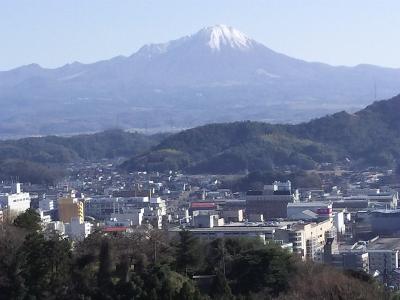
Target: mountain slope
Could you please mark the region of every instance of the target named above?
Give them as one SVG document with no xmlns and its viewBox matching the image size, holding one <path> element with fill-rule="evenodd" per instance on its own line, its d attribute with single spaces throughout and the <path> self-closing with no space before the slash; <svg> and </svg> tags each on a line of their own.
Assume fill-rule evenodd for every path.
<svg viewBox="0 0 400 300">
<path fill-rule="evenodd" d="M 37 134 L 41 135 L 100 131 L 112 127 L 166 129 L 188 127 L 214 122 L 242 120 L 255 120 L 294 123 L 335 111 L 365 106 L 374 98 L 374 85 L 380 98 L 388 98 L 400 92 L 400 70 L 366 65 L 351 67 L 335 67 L 320 63 L 310 63 L 275 52 L 233 28 L 223 25 L 205 28 L 194 34 L 167 43 L 146 45 L 129 57 L 121 56 L 91 64 L 72 63 L 56 69 L 46 69 L 34 64 L 0 73 L 0 102 L 3 108 L 0 112 L 0 137 L 29 135 Z"/>
<path fill-rule="evenodd" d="M 13 159 L 18 160 L 30 161 L 44 164 L 53 163 L 57 164 L 75 162 L 81 160 L 98 160 L 106 158 L 128 157 L 133 155 L 137 155 L 158 144 L 167 134 L 158 134 L 149 136 L 137 133 L 131 133 L 120 130 L 109 130 L 107 131 L 94 134 L 80 135 L 69 137 L 48 136 L 44 137 L 24 138 L 25 139 L 0 141 L 0 162 Z"/>
<path fill-rule="evenodd" d="M 128 170 L 155 170 L 182 169 L 188 172 L 197 173 L 232 173 L 246 171 L 268 170 L 273 168 L 293 165 L 302 169 L 311 169 L 318 163 L 331 162 L 340 162 L 349 158 L 354 166 L 391 166 L 400 161 L 400 129 L 397 114 L 400 108 L 400 95 L 389 100 L 377 102 L 354 114 L 342 112 L 297 125 L 274 125 L 256 122 L 240 122 L 224 124 L 213 124 L 187 130 L 168 137 L 150 151 L 129 160 L 121 166 Z"/>
<path fill-rule="evenodd" d="M 38 183 L 49 183 L 54 184 L 65 175 L 64 168 L 61 166 L 66 163 L 77 162 L 85 160 L 92 161 L 97 161 L 107 158 L 109 159 L 137 155 L 157 144 L 168 135 L 164 134 L 158 134 L 149 136 L 137 133 L 131 133 L 120 130 L 108 130 L 108 131 L 92 134 L 80 135 L 69 137 L 60 137 L 54 136 L 27 138 L 16 140 L 12 140 L 0 141 L 0 180 L 8 180 L 17 178 L 23 182 Z"/>
</svg>

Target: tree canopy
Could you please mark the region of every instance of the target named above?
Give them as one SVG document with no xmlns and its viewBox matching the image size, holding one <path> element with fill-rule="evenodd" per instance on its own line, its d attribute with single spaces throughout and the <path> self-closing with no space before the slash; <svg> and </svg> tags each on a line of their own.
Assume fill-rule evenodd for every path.
<svg viewBox="0 0 400 300">
<path fill-rule="evenodd" d="M 231 238 L 208 240 L 197 238 L 188 232 L 183 230 L 178 236 L 169 236 L 162 231 L 147 232 L 139 229 L 130 234 L 115 233 L 110 235 L 96 232 L 83 241 L 76 243 L 73 248 L 69 241 L 55 234 L 44 234 L 40 231 L 26 231 L 25 226 L 7 225 L 0 228 L 0 299 L 133 299 L 204 300 L 208 299 L 229 300 L 250 299 L 382 299 L 389 295 L 375 280 L 362 274 L 346 273 L 321 265 L 305 264 L 287 251 L 272 243 L 265 245 L 259 240 L 252 238 Z M 16 222 L 21 225 L 31 222 Z"/>
</svg>

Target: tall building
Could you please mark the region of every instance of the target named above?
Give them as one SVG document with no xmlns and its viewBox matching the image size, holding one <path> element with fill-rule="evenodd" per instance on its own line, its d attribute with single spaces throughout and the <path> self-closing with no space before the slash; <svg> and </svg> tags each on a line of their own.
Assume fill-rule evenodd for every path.
<svg viewBox="0 0 400 300">
<path fill-rule="evenodd" d="M 296 195 L 292 195 L 291 190 L 291 185 L 290 180 L 286 182 L 275 182 L 271 185 L 265 186 L 263 191 L 248 191 L 246 195 L 246 211 L 247 215 L 251 215 L 262 214 L 264 219 L 287 218 L 287 204 L 296 201 Z"/>
<path fill-rule="evenodd" d="M 72 218 L 79 220 L 80 224 L 84 222 L 84 203 L 83 199 L 80 199 L 75 196 L 75 191 L 71 191 L 69 194 L 63 197 L 58 200 L 58 212 L 59 220 L 65 223 L 70 223 Z"/>
<path fill-rule="evenodd" d="M 16 183 L 11 186 L 11 189 L 9 193 L 0 193 L 0 203 L 1 207 L 6 209 L 12 215 L 17 215 L 24 212 L 30 208 L 31 198 L 29 193 L 22 192 L 20 183 Z"/>
</svg>

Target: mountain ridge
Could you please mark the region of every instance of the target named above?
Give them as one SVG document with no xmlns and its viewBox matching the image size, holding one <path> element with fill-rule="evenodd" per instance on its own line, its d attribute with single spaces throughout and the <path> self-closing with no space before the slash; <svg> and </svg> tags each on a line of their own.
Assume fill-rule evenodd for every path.
<svg viewBox="0 0 400 300">
<path fill-rule="evenodd" d="M 400 161 L 400 126 L 396 115 L 400 108 L 400 95 L 387 100 L 378 101 L 351 115 L 344 111 L 296 125 L 275 125 L 257 122 L 243 122 L 212 124 L 202 126 L 169 136 L 148 152 L 134 157 L 123 164 L 122 168 L 129 170 L 152 170 L 165 171 L 171 169 L 177 169 L 193 173 L 234 173 L 248 171 L 259 171 L 293 167 L 303 169 L 314 169 L 318 164 L 331 163 L 346 164 L 353 168 L 374 166 L 381 167 L 395 167 Z"/>
<path fill-rule="evenodd" d="M 400 70 L 364 65 L 354 67 L 332 66 L 321 63 L 304 61 L 276 52 L 228 26 L 220 25 L 201 30 L 194 34 L 165 43 L 146 45 L 128 57 L 120 56 L 90 64 L 73 63 L 52 69 L 42 68 L 35 64 L 0 72 L 0 102 L 5 109 L 0 112 L 0 138 L 24 135 L 47 135 L 51 134 L 102 131 L 116 126 L 124 129 L 139 128 L 162 128 L 166 130 L 191 127 L 209 123 L 246 120 L 265 121 L 276 123 L 297 123 L 344 109 L 353 111 L 370 103 L 377 93 L 380 98 L 388 98 L 400 92 Z"/>
</svg>

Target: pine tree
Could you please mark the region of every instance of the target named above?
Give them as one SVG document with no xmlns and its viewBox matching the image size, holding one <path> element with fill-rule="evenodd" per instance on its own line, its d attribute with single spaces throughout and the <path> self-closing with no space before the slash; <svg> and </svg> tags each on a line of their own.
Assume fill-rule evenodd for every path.
<svg viewBox="0 0 400 300">
<path fill-rule="evenodd" d="M 37 231 L 41 230 L 41 219 L 39 214 L 33 209 L 29 208 L 23 213 L 17 216 L 15 220 L 14 221 L 14 225 L 18 227 L 23 228 L 29 231 Z"/>
<path fill-rule="evenodd" d="M 60 299 L 67 296 L 70 288 L 71 288 L 71 283 L 70 279 L 72 260 L 71 246 L 68 240 L 64 239 L 57 235 L 55 235 L 46 241 L 46 254 L 48 258 L 49 264 L 49 289 L 51 293 L 55 298 Z"/>
<path fill-rule="evenodd" d="M 192 235 L 189 231 L 185 230 L 180 232 L 180 241 L 177 248 L 177 254 L 176 261 L 177 269 L 181 272 L 187 275 L 190 270 L 194 270 L 197 266 L 201 260 L 201 256 L 198 239 Z"/>
<path fill-rule="evenodd" d="M 225 276 L 222 272 L 218 272 L 215 277 L 211 289 L 211 294 L 213 297 L 213 299 L 219 299 L 224 300 L 233 299 L 233 297 L 231 289 Z"/>
<path fill-rule="evenodd" d="M 36 233 L 32 233 L 27 236 L 23 245 L 20 250 L 20 254 L 23 258 L 24 262 L 21 272 L 28 290 L 27 295 L 28 297 L 45 298 L 50 280 L 50 263 L 46 251 L 46 242 L 43 235 Z"/>
<path fill-rule="evenodd" d="M 108 240 L 104 239 L 101 245 L 99 257 L 99 266 L 97 278 L 99 291 L 99 296 L 104 299 L 112 299 L 113 290 L 114 286 L 112 280 L 112 261 L 111 257 L 110 244 Z"/>
</svg>

